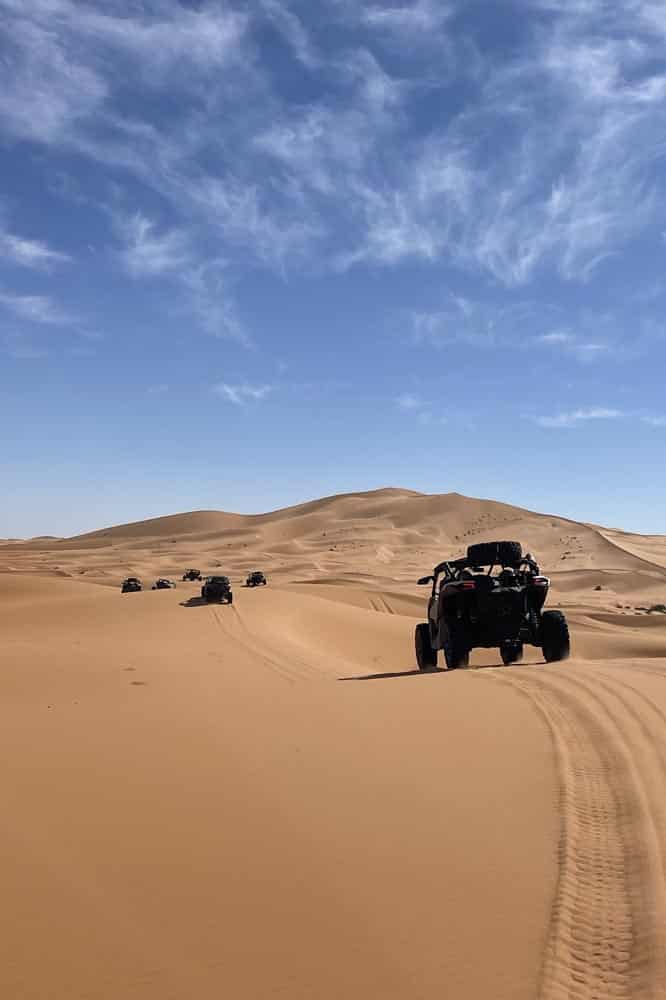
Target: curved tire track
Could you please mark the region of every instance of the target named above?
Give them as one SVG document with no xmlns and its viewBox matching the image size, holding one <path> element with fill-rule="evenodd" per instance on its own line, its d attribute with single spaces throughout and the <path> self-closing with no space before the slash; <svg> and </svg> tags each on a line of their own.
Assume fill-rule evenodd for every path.
<svg viewBox="0 0 666 1000">
<path fill-rule="evenodd" d="M 511 672 L 495 671 L 490 676 L 513 687 L 530 699 L 549 725 L 560 777 L 560 839 L 558 853 L 559 873 L 543 966 L 541 993 L 542 1000 L 620 1000 L 666 998 L 666 893 L 664 870 L 666 839 L 666 803 L 662 803 L 666 768 L 666 734 L 662 709 L 640 691 L 614 676 L 572 666 L 532 669 L 512 668 Z"/>
</svg>

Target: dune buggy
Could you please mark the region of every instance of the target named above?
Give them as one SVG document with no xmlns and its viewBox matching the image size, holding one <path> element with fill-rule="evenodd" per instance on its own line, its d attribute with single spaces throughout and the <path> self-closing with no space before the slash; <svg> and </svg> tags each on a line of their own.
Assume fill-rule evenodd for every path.
<svg viewBox="0 0 666 1000">
<path fill-rule="evenodd" d="M 550 583 L 530 554 L 523 555 L 520 542 L 491 542 L 468 546 L 466 557 L 437 564 L 432 574 L 419 580 L 419 585 L 433 585 L 428 605 L 428 621 L 417 625 L 415 635 L 416 658 L 419 670 L 436 670 L 439 650 L 443 651 L 447 669 L 469 666 L 470 651 L 475 648 L 499 648 L 502 661 L 506 665 L 522 661 L 524 644 L 541 647 L 546 662 L 565 660 L 570 654 L 569 630 L 564 614 L 557 610 L 543 610 Z"/>
<path fill-rule="evenodd" d="M 142 586 L 141 581 L 137 578 L 131 577 L 124 580 L 121 585 L 121 593 L 138 592 L 142 590 Z"/>
<path fill-rule="evenodd" d="M 152 586 L 151 590 L 168 589 L 172 589 L 176 587 L 175 583 L 167 579 L 163 578 L 158 578 Z"/>
<path fill-rule="evenodd" d="M 207 577 L 205 582 L 201 589 L 201 597 L 208 603 L 221 603 L 225 601 L 229 604 L 233 604 L 233 596 L 229 577 L 222 575 Z"/>
<path fill-rule="evenodd" d="M 246 587 L 253 587 L 267 584 L 267 580 L 265 576 L 262 572 L 258 571 L 252 571 L 248 576 L 246 580 Z"/>
<path fill-rule="evenodd" d="M 201 573 L 198 569 L 190 569 L 186 570 L 182 577 L 182 581 L 201 581 L 202 578 Z"/>
</svg>

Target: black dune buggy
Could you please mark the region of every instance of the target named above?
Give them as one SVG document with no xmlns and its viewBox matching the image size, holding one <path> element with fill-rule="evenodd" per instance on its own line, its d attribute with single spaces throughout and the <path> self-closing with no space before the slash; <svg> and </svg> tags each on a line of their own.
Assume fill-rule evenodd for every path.
<svg viewBox="0 0 666 1000">
<path fill-rule="evenodd" d="M 152 590 L 169 589 L 173 589 L 177 586 L 175 583 L 167 579 L 163 578 L 158 578 L 152 586 Z"/>
<path fill-rule="evenodd" d="M 121 593 L 138 592 L 142 590 L 142 586 L 141 582 L 138 578 L 130 577 L 121 582 Z"/>
<path fill-rule="evenodd" d="M 182 581 L 201 581 L 202 579 L 201 572 L 197 569 L 192 568 L 187 570 L 182 577 Z"/>
<path fill-rule="evenodd" d="M 252 587 L 265 585 L 267 584 L 267 580 L 264 574 L 260 571 L 253 571 L 247 576 L 246 583 L 246 587 Z"/>
<path fill-rule="evenodd" d="M 208 603 L 220 603 L 225 602 L 229 604 L 233 604 L 233 596 L 229 577 L 222 575 L 207 577 L 201 589 L 201 597 Z"/>
<path fill-rule="evenodd" d="M 523 555 L 520 543 L 515 542 L 477 543 L 468 547 L 466 557 L 437 564 L 432 575 L 419 579 L 419 585 L 433 585 L 428 605 L 428 621 L 417 625 L 415 635 L 416 660 L 421 671 L 436 669 L 439 650 L 443 650 L 447 669 L 469 666 L 470 650 L 480 647 L 498 647 L 503 663 L 508 665 L 522 660 L 524 643 L 540 647 L 547 662 L 564 661 L 570 654 L 570 638 L 566 618 L 560 610 L 543 610 L 550 583 L 549 578 L 541 575 L 538 566 L 530 554 Z"/>
</svg>

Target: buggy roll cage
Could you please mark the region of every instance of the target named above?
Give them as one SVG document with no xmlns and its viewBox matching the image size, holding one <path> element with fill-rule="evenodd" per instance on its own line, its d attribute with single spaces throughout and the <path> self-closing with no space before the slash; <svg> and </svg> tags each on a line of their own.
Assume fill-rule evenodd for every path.
<svg viewBox="0 0 666 1000">
<path fill-rule="evenodd" d="M 434 590 L 438 577 L 443 573 L 445 577 L 444 582 L 447 583 L 459 579 L 461 572 L 466 569 L 478 569 L 480 565 L 465 557 L 455 560 L 445 560 L 435 566 L 431 575 L 421 578 L 417 581 L 418 585 L 427 585 L 432 583 Z M 525 565 L 531 573 L 538 575 L 540 571 L 538 565 L 528 553 L 515 563 L 509 564 L 511 568 L 519 570 Z M 487 575 L 491 576 L 496 564 L 489 564 Z"/>
</svg>

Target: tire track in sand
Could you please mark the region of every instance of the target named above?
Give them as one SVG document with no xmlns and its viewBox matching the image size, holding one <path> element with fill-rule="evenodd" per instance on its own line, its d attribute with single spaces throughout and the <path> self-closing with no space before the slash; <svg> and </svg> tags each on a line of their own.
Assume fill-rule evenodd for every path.
<svg viewBox="0 0 666 1000">
<path fill-rule="evenodd" d="M 666 755 L 666 736 L 661 709 L 639 691 L 614 677 L 600 676 L 596 670 L 571 666 L 514 669 L 484 675 L 514 687 L 531 701 L 550 727 L 560 780 L 558 878 L 544 957 L 540 995 L 543 1000 L 661 1000 L 666 997 L 666 894 L 664 875 L 666 836 L 666 804 L 662 804 Z"/>
<path fill-rule="evenodd" d="M 212 613 L 218 625 L 227 636 L 248 655 L 256 663 L 262 663 L 271 668 L 276 675 L 291 684 L 304 679 L 308 679 L 316 675 L 316 671 L 304 661 L 292 655 L 289 664 L 266 653 L 264 646 L 254 639 L 237 607 L 233 604 L 230 609 L 231 615 L 222 616 L 215 608 L 211 606 Z"/>
</svg>

